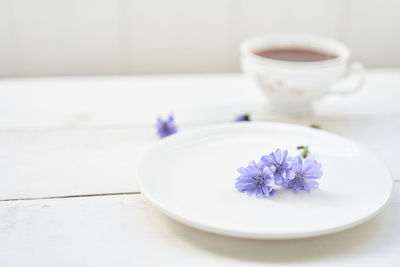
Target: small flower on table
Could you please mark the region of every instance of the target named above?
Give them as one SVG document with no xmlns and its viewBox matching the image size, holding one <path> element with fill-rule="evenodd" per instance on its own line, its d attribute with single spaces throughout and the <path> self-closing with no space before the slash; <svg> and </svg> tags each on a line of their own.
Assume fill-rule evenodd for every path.
<svg viewBox="0 0 400 267">
<path fill-rule="evenodd" d="M 250 115 L 248 114 L 242 114 L 238 116 L 235 118 L 235 121 L 238 122 L 250 121 Z"/>
<path fill-rule="evenodd" d="M 164 120 L 160 117 L 157 118 L 157 122 L 156 126 L 157 130 L 157 134 L 158 134 L 160 138 L 163 138 L 176 133 L 177 131 L 177 127 L 174 121 L 174 117 L 171 113 L 166 120 Z"/>
</svg>

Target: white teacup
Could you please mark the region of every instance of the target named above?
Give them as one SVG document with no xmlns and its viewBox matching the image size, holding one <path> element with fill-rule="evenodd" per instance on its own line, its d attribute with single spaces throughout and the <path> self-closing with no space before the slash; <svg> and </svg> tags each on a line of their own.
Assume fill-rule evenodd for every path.
<svg viewBox="0 0 400 267">
<path fill-rule="evenodd" d="M 266 36 L 255 38 L 244 42 L 241 46 L 241 61 L 243 72 L 248 76 L 255 80 L 259 86 L 267 96 L 268 100 L 275 112 L 286 114 L 303 114 L 309 112 L 312 108 L 312 103 L 316 100 L 329 93 L 334 93 L 347 94 L 356 92 L 361 87 L 363 80 L 364 66 L 359 63 L 353 63 L 349 66 L 350 51 L 348 47 L 341 43 L 335 40 L 323 37 L 300 34 L 271 34 Z M 301 48 L 320 52 L 337 56 L 334 58 L 325 60 L 304 62 L 288 61 L 272 59 L 256 55 L 256 52 L 277 48 Z M 347 83 L 347 88 L 340 88 L 338 81 L 349 80 Z M 348 82 L 353 82 L 350 86 Z"/>
</svg>

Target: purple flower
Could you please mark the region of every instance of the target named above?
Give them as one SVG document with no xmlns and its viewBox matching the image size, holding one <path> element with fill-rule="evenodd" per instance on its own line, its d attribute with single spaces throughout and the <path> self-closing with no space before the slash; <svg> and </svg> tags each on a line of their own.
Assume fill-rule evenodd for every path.
<svg viewBox="0 0 400 267">
<path fill-rule="evenodd" d="M 277 149 L 275 153 L 273 152 L 268 155 L 263 156 L 261 159 L 261 164 L 264 164 L 264 166 L 268 166 L 273 173 L 274 175 L 274 180 L 276 185 L 282 185 L 282 183 L 286 180 L 291 169 L 291 163 L 292 159 L 289 157 L 288 159 L 288 151 L 286 150 L 281 151 L 280 149 Z"/>
<path fill-rule="evenodd" d="M 238 116 L 235 118 L 236 123 L 237 122 L 250 121 L 250 117 L 249 114 L 243 114 Z"/>
<path fill-rule="evenodd" d="M 235 187 L 241 192 L 245 192 L 249 195 L 254 195 L 254 193 L 256 197 L 263 197 L 265 198 L 274 193 L 274 190 L 272 189 L 273 181 L 273 174 L 268 167 L 264 167 L 260 164 L 253 161 L 251 161 L 247 167 L 242 167 L 237 170 L 240 174 L 236 181 Z"/>
<path fill-rule="evenodd" d="M 156 125 L 157 129 L 157 133 L 160 137 L 161 138 L 171 135 L 177 132 L 177 127 L 175 123 L 174 122 L 174 118 L 172 114 L 170 114 L 168 118 L 165 120 L 164 120 L 160 117 L 157 118 L 157 123 Z"/>
<path fill-rule="evenodd" d="M 312 188 L 318 188 L 319 183 L 314 180 L 321 178 L 322 175 L 321 164 L 312 158 L 306 158 L 303 162 L 303 160 L 300 156 L 294 157 L 293 163 L 292 170 L 283 184 L 284 187 L 289 188 L 296 192 L 303 190 L 310 192 Z"/>
</svg>

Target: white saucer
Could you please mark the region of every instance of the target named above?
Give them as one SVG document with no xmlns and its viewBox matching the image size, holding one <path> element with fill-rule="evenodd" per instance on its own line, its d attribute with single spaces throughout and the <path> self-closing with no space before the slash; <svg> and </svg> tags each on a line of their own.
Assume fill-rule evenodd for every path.
<svg viewBox="0 0 400 267">
<path fill-rule="evenodd" d="M 336 232 L 352 227 L 366 221 L 381 211 L 388 202 L 392 191 L 392 179 L 386 167 L 373 155 L 352 142 L 336 135 L 320 130 L 287 124 L 269 123 L 249 123 L 245 122 L 206 127 L 196 131 L 176 134 L 161 141 L 146 154 L 139 163 L 138 180 L 142 193 L 166 214 L 183 223 L 209 232 L 238 237 L 264 239 L 283 239 L 309 237 Z M 251 197 L 238 191 L 234 185 L 238 174 L 235 169 L 247 165 L 250 160 L 259 160 L 261 156 L 269 153 L 277 148 L 288 149 L 291 156 L 298 155 L 298 145 L 309 145 L 312 156 L 322 163 L 323 176 L 319 181 L 321 187 L 308 194 L 304 192 L 295 193 L 289 190 L 278 190 L 275 195 L 267 199 Z"/>
</svg>

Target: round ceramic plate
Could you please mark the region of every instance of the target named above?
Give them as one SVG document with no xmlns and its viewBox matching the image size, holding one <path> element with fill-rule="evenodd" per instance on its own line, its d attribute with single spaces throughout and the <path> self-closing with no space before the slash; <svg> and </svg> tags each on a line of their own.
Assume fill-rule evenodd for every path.
<svg viewBox="0 0 400 267">
<path fill-rule="evenodd" d="M 164 212 L 173 218 L 187 225 L 210 232 L 237 237 L 264 239 L 282 239 L 307 237 L 321 235 L 339 231 L 355 226 L 369 219 L 382 210 L 390 198 L 392 190 L 392 179 L 386 167 L 373 155 L 349 140 L 321 130 L 287 124 L 269 123 L 235 123 L 223 125 L 206 127 L 199 130 L 174 135 L 163 140 L 149 151 L 140 161 L 138 169 L 138 180 L 142 193 Z M 240 192 L 234 186 L 238 174 L 236 170 L 241 166 L 246 166 L 250 160 L 259 160 L 261 156 L 269 153 L 277 148 L 287 149 L 292 157 L 300 153 L 296 148 L 300 145 L 309 145 L 312 156 L 321 162 L 324 174 L 319 181 L 321 187 L 308 194 L 303 191 L 296 193 L 287 189 L 278 189 L 275 195 L 269 198 L 256 198 Z"/>
</svg>

